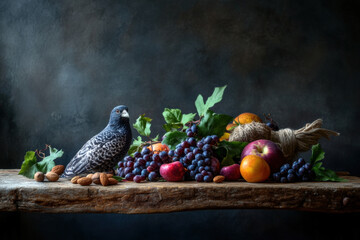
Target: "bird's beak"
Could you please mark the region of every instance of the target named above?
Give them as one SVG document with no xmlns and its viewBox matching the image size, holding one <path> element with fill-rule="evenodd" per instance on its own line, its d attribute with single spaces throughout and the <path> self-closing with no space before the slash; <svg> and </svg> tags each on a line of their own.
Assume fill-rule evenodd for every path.
<svg viewBox="0 0 360 240">
<path fill-rule="evenodd" d="M 121 114 L 121 117 L 129 118 L 129 115 L 127 111 L 125 110 L 123 110 Z"/>
</svg>

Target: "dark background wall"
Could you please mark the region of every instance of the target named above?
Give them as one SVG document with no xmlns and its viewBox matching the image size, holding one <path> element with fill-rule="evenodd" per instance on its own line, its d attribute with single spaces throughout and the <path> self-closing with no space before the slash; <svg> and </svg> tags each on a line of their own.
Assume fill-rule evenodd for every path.
<svg viewBox="0 0 360 240">
<path fill-rule="evenodd" d="M 359 153 L 360 137 L 358 122 L 360 118 L 359 72 L 360 44 L 358 3 L 346 1 L 75 1 L 3 0 L 0 5 L 0 168 L 19 168 L 26 150 L 41 148 L 47 143 L 66 152 L 60 163 L 66 164 L 83 143 L 106 125 L 110 111 L 115 105 L 124 104 L 129 106 L 132 123 L 143 112 L 153 119 L 153 133 L 162 133 L 162 112 L 165 107 L 181 108 L 185 112 L 195 112 L 194 102 L 198 93 L 208 96 L 216 86 L 228 85 L 223 101 L 215 107 L 215 111 L 235 116 L 248 110 L 257 114 L 271 113 L 282 127 L 298 128 L 320 117 L 324 119 L 324 127 L 341 132 L 341 137 L 321 141 L 326 153 L 326 166 L 335 170 L 346 170 L 355 175 L 360 175 Z M 252 210 L 226 210 L 147 215 L 56 215 L 0 213 L 1 238 L 44 238 L 56 229 L 62 229 L 55 238 L 90 236 L 165 238 L 180 238 L 199 239 L 217 237 L 227 238 L 314 239 L 324 238 L 355 239 L 359 237 L 355 218 L 358 214 L 340 215 L 286 211 Z"/>
</svg>

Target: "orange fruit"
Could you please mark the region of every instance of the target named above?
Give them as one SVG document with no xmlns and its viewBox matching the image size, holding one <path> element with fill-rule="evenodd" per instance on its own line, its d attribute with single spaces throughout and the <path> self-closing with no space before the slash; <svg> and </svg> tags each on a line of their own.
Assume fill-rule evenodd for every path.
<svg viewBox="0 0 360 240">
<path fill-rule="evenodd" d="M 228 141 L 230 136 L 230 133 L 225 132 L 221 138 L 220 137 L 219 141 L 223 141 L 224 140 Z"/>
<path fill-rule="evenodd" d="M 256 183 L 257 182 L 262 182 L 268 179 L 270 175 L 270 168 L 267 162 L 262 158 L 256 155 L 248 155 L 242 159 L 240 166 L 240 172 L 243 178 L 248 182 Z"/>
<path fill-rule="evenodd" d="M 226 128 L 227 131 L 231 131 L 237 126 L 239 125 L 237 124 L 231 123 L 227 125 Z"/>
<path fill-rule="evenodd" d="M 151 151 L 157 152 L 168 151 L 170 150 L 168 146 L 164 144 L 160 143 L 156 143 L 151 145 L 147 148 Z"/>
<path fill-rule="evenodd" d="M 233 120 L 233 124 L 247 124 L 253 122 L 253 121 L 258 122 L 262 122 L 261 118 L 259 117 L 255 114 L 251 113 L 242 113 Z"/>
</svg>

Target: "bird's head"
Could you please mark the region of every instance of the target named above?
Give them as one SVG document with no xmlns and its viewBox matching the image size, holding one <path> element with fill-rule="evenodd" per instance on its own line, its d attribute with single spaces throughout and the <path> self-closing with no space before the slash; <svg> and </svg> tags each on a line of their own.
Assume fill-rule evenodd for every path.
<svg viewBox="0 0 360 240">
<path fill-rule="evenodd" d="M 117 127 L 124 123 L 129 123 L 129 118 L 128 107 L 123 105 L 118 105 L 120 106 L 116 106 L 111 112 L 110 116 L 109 125 L 112 127 Z"/>
</svg>

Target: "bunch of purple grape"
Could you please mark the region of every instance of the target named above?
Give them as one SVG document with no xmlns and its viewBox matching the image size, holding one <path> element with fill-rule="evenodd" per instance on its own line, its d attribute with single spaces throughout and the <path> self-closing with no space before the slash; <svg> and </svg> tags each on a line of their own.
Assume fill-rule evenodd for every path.
<svg viewBox="0 0 360 240">
<path fill-rule="evenodd" d="M 157 181 L 160 175 L 159 172 L 160 166 L 164 163 L 168 163 L 173 160 L 168 156 L 168 151 L 163 151 L 158 154 L 151 151 L 146 147 L 144 147 L 141 152 L 135 152 L 134 157 L 126 156 L 123 160 L 118 163 L 117 175 L 124 178 L 129 181 L 133 181 L 139 183 L 147 179 L 150 181 Z"/>
<path fill-rule="evenodd" d="M 188 138 L 184 141 L 177 145 L 175 150 L 169 150 L 169 156 L 173 157 L 173 161 L 179 161 L 187 170 L 185 176 L 185 180 L 195 180 L 199 182 L 212 182 L 214 175 L 214 170 L 212 167 L 212 162 L 213 154 L 212 147 L 219 142 L 219 138 L 215 135 L 211 136 L 207 136 L 198 141 L 194 138 L 197 134 L 197 127 L 195 124 L 190 127 L 186 131 Z"/>
<path fill-rule="evenodd" d="M 304 159 L 300 157 L 297 161 L 293 162 L 293 163 L 290 167 L 290 164 L 285 164 L 280 168 L 280 172 L 277 172 L 272 175 L 274 181 L 284 183 L 301 181 L 305 182 L 314 180 L 316 176 L 315 175 L 314 171 L 312 170 L 312 166 L 310 163 L 306 163 Z"/>
</svg>

